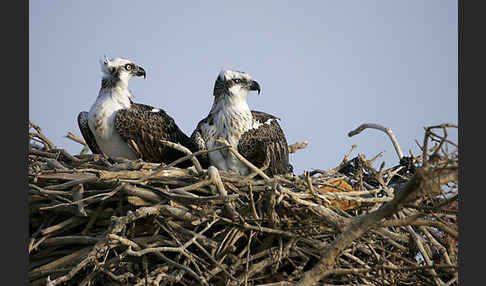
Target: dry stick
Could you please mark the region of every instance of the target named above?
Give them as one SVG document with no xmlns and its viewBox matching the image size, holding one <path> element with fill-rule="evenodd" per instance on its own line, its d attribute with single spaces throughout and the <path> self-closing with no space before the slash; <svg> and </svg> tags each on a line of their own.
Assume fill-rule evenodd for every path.
<svg viewBox="0 0 486 286">
<path fill-rule="evenodd" d="M 69 265 L 83 257 L 90 251 L 90 247 L 88 246 L 83 248 L 79 250 L 74 251 L 71 253 L 55 260 L 47 264 L 41 266 L 30 271 L 28 275 L 30 276 L 34 276 L 38 273 L 42 273 L 42 272 L 46 273 L 51 273 L 62 266 Z"/>
<path fill-rule="evenodd" d="M 264 171 L 269 167 L 270 163 L 270 158 L 268 154 L 266 154 L 263 166 L 259 169 L 262 171 Z M 256 172 L 252 172 L 251 174 L 246 177 L 245 176 L 245 180 L 249 180 L 252 179 L 258 175 L 258 173 Z"/>
<path fill-rule="evenodd" d="M 119 236 L 115 234 L 109 234 L 108 233 L 107 238 L 113 240 L 118 240 L 120 243 L 129 247 L 129 249 L 130 251 L 132 246 L 135 249 L 141 249 L 141 247 L 136 243 L 126 238 Z M 132 255 L 132 254 L 127 251 L 127 254 Z M 138 254 L 137 256 L 139 256 Z"/>
<path fill-rule="evenodd" d="M 127 279 L 135 277 L 134 273 L 126 272 L 120 275 L 117 275 L 110 271 L 101 263 L 95 260 L 94 263 L 99 270 L 100 268 L 100 271 L 108 275 L 111 279 L 116 281 L 119 282 L 126 283 Z"/>
<path fill-rule="evenodd" d="M 294 283 L 286 281 L 281 281 L 277 282 L 274 282 L 270 283 L 260 284 L 254 285 L 257 286 L 291 286 L 295 285 Z"/>
<path fill-rule="evenodd" d="M 47 158 L 49 159 L 46 159 L 47 166 L 53 169 L 68 170 L 68 168 L 67 168 L 60 163 L 60 162 L 55 159 Z"/>
<path fill-rule="evenodd" d="M 451 285 L 458 280 L 458 274 L 456 274 L 451 280 L 444 284 L 444 286 L 448 286 Z"/>
<path fill-rule="evenodd" d="M 100 201 L 103 201 L 113 196 L 122 189 L 124 188 L 125 184 L 126 183 L 121 183 L 111 191 L 107 193 L 103 193 L 84 198 L 80 199 L 76 201 L 66 203 L 62 203 L 54 205 L 51 205 L 38 208 L 41 210 L 47 210 L 52 209 L 63 206 L 78 205 L 79 203 L 83 203 L 86 201 L 90 201 L 96 198 L 101 197 Z M 82 180 L 84 179 L 79 179 Z"/>
<path fill-rule="evenodd" d="M 51 281 L 49 275 L 47 278 L 47 282 L 46 286 L 54 286 L 71 279 L 82 269 L 86 266 L 91 263 L 99 257 L 103 255 L 108 251 L 109 247 L 107 244 L 108 238 L 106 238 L 101 241 L 95 244 L 95 245 L 85 258 L 80 262 L 66 274 Z M 127 224 L 137 219 L 149 216 L 150 215 L 155 215 L 160 213 L 161 206 L 155 206 L 153 207 L 146 207 L 140 208 L 133 212 L 129 211 L 127 216 L 119 218 L 114 216 L 113 220 L 114 222 L 110 228 L 107 232 L 107 234 L 115 234 L 121 232 L 126 225 Z"/>
<path fill-rule="evenodd" d="M 316 198 L 320 199 L 324 201 L 329 205 L 331 205 L 331 203 L 328 199 L 323 196 L 319 196 L 315 190 L 314 189 L 311 178 L 308 172 L 304 172 L 304 175 L 306 179 L 305 181 L 311 194 Z"/>
<path fill-rule="evenodd" d="M 202 234 L 208 230 L 213 225 L 219 220 L 217 219 L 210 223 L 200 232 L 196 234 L 189 240 L 183 245 L 176 247 L 160 247 L 146 248 L 139 251 L 132 251 L 130 247 L 127 251 L 127 254 L 135 256 L 140 256 L 144 255 L 148 253 L 161 252 L 178 252 L 183 253 L 191 244 L 195 243 L 198 238 L 202 237 Z M 127 239 L 117 236 L 113 234 L 109 234 L 108 236 L 113 239 L 117 239 L 124 244 L 136 249 L 139 248 L 138 245 L 132 242 Z"/>
<path fill-rule="evenodd" d="M 180 158 L 165 166 L 161 166 L 152 171 L 153 172 L 133 182 L 142 182 L 156 175 L 160 172 L 164 170 L 166 170 L 184 161 L 192 158 L 199 155 L 228 148 L 225 146 L 220 146 L 210 150 L 204 150 L 198 151 Z"/>
<path fill-rule="evenodd" d="M 274 234 L 279 235 L 290 238 L 294 238 L 307 243 L 311 245 L 315 245 L 324 247 L 326 245 L 322 242 L 317 240 L 311 239 L 286 231 L 281 231 L 283 230 L 268 228 L 269 227 L 255 226 L 251 225 L 246 222 L 242 224 L 238 224 L 231 220 L 227 218 L 223 217 L 217 217 L 220 219 L 225 222 L 233 224 L 241 227 L 248 230 L 252 230 L 260 232 Z"/>
<path fill-rule="evenodd" d="M 165 140 L 161 140 L 159 139 L 160 142 L 187 155 L 192 155 L 192 153 L 188 148 L 177 143 L 172 142 Z M 202 172 L 202 168 L 199 162 L 195 156 L 192 156 L 190 159 L 195 167 L 198 174 L 201 174 Z"/>
<path fill-rule="evenodd" d="M 441 148 L 446 141 L 446 139 L 448 135 L 446 128 L 447 127 L 453 127 L 457 128 L 457 126 L 452 124 L 440 124 L 442 125 L 428 127 L 426 130 L 426 134 L 429 134 L 430 136 L 434 135 L 439 138 L 441 139 L 438 146 L 437 147 L 433 154 L 428 157 L 433 157 L 438 155 L 439 150 L 441 150 Z M 436 129 L 438 128 L 442 128 L 443 130 L 444 135 L 443 136 L 439 136 L 432 132 L 432 129 Z"/>
<path fill-rule="evenodd" d="M 43 243 L 43 246 L 50 246 L 54 245 L 57 246 L 73 244 L 74 245 L 91 245 L 96 243 L 102 240 L 102 238 L 98 237 L 87 236 L 75 235 L 70 235 L 68 236 L 64 236 L 47 238 Z"/>
<path fill-rule="evenodd" d="M 222 270 L 230 279 L 235 280 L 237 279 L 229 273 L 220 263 L 218 263 L 214 257 L 200 244 L 195 239 L 194 243 L 209 259 L 214 265 Z"/>
<path fill-rule="evenodd" d="M 72 189 L 72 193 L 73 201 L 77 203 L 77 215 L 80 216 L 86 217 L 88 216 L 86 210 L 85 211 L 83 200 L 82 202 L 84 190 L 83 184 L 77 184 L 79 185 L 75 185 Z"/>
<path fill-rule="evenodd" d="M 101 215 L 104 210 L 105 201 L 101 201 L 100 204 L 95 211 L 94 214 L 90 216 L 88 221 L 85 227 L 81 232 L 82 235 L 86 235 L 91 228 L 94 224 L 95 222 Z"/>
<path fill-rule="evenodd" d="M 72 217 L 58 224 L 45 228 L 41 230 L 41 234 L 44 235 L 50 234 L 57 231 L 64 229 L 64 230 L 72 228 L 77 226 L 85 222 L 87 218 L 76 217 Z"/>
<path fill-rule="evenodd" d="M 54 159 L 58 157 L 58 155 L 48 152 L 37 150 L 29 146 L 29 154 L 45 157 Z"/>
<path fill-rule="evenodd" d="M 231 281 L 233 282 L 228 284 L 230 285 L 239 285 L 243 284 L 246 278 L 250 275 L 257 273 L 261 271 L 267 267 L 274 264 L 276 262 L 273 256 L 270 256 L 259 262 L 252 264 L 252 265 L 249 270 L 242 274 L 237 278 L 237 281 Z M 288 257 L 291 249 L 294 244 L 295 239 L 290 239 L 286 244 L 282 251 L 281 255 L 282 259 Z"/>
<path fill-rule="evenodd" d="M 85 154 L 86 153 L 90 150 L 88 144 L 87 145 L 85 140 L 81 137 L 71 132 L 67 132 L 69 133 L 65 136 L 64 137 L 72 140 L 75 142 L 80 144 L 83 145 L 83 149 L 81 152 L 81 154 Z"/>
<path fill-rule="evenodd" d="M 435 227 L 442 230 L 446 232 L 455 238 L 458 239 L 458 232 L 453 229 L 449 227 L 445 224 L 439 221 L 431 221 L 420 219 L 418 218 L 420 217 L 424 215 L 425 214 L 415 214 L 417 215 L 406 217 L 408 218 L 400 219 L 396 219 L 384 221 L 381 225 L 384 227 L 399 226 L 413 225 L 422 226 L 426 226 Z"/>
<path fill-rule="evenodd" d="M 349 223 L 349 219 L 343 217 L 339 215 L 330 209 L 319 204 L 307 201 L 300 198 L 299 197 L 298 193 L 293 192 L 286 188 L 280 186 L 279 190 L 283 193 L 287 194 L 297 203 L 307 206 L 311 208 L 321 215 L 327 222 L 331 223 L 334 227 L 338 229 L 342 229 L 342 228 Z"/>
<path fill-rule="evenodd" d="M 308 144 L 308 141 L 302 141 L 304 142 L 299 142 L 289 145 L 288 146 L 288 153 L 295 153 L 297 150 L 306 148 Z"/>
<path fill-rule="evenodd" d="M 351 146 L 351 148 L 347 154 L 344 157 L 341 163 L 336 167 L 332 169 L 327 172 L 329 174 L 333 174 L 335 173 L 348 163 L 350 155 L 357 147 L 356 143 Z M 315 175 L 313 174 L 320 171 L 313 171 L 309 174 L 312 176 Z"/>
<path fill-rule="evenodd" d="M 196 279 L 199 283 L 200 284 L 205 285 L 209 285 L 209 284 L 204 277 L 199 276 L 192 270 L 186 266 L 185 266 L 174 261 L 168 258 L 161 253 L 160 252 L 158 256 L 164 260 L 168 263 L 174 266 L 183 270 Z"/>
<path fill-rule="evenodd" d="M 431 190 L 423 188 L 425 182 L 430 176 L 432 172 L 427 168 L 417 168 L 416 173 L 406 185 L 399 190 L 393 200 L 381 206 L 378 210 L 356 218 L 352 224 L 329 245 L 323 252 L 318 264 L 304 274 L 304 278 L 299 281 L 298 285 L 304 286 L 316 285 L 318 281 L 327 275 L 329 270 L 333 268 L 336 259 L 341 252 L 350 245 L 353 241 L 378 224 L 380 220 L 398 211 L 401 206 L 405 202 L 413 195 L 420 191 L 427 192 Z"/>
<path fill-rule="evenodd" d="M 359 127 L 354 130 L 349 132 L 347 136 L 351 137 L 360 133 L 364 130 L 368 128 L 376 129 L 384 132 L 388 135 L 391 140 L 399 158 L 400 160 L 403 156 L 403 152 L 402 152 L 397 140 L 391 129 L 383 126 L 379 124 L 370 123 L 366 123 L 359 126 Z"/>
<path fill-rule="evenodd" d="M 109 268 L 115 266 L 113 265 L 118 265 L 120 261 L 121 261 L 127 256 L 126 251 L 119 254 L 117 255 L 106 262 L 105 263 L 108 267 Z M 94 271 L 93 271 L 83 279 L 79 285 L 82 286 L 92 285 L 91 282 L 91 281 L 94 277 L 100 273 L 99 271 L 95 269 Z"/>
<path fill-rule="evenodd" d="M 168 222 L 167 220 L 167 224 L 173 228 L 174 228 L 179 232 L 183 233 L 190 236 L 194 236 L 198 239 L 195 241 L 199 240 L 206 246 L 210 248 L 215 249 L 217 248 L 219 244 L 215 241 L 206 236 L 202 235 L 190 230 L 185 228 L 174 222 L 169 220 Z M 213 224 L 219 221 L 220 220 L 216 219 L 211 223 Z"/>
<path fill-rule="evenodd" d="M 252 239 L 254 234 L 253 231 L 250 231 L 249 238 L 248 237 L 247 252 L 246 270 L 245 275 L 245 285 L 249 284 L 248 283 L 249 265 L 250 254 L 251 248 L 250 249 Z"/>
<path fill-rule="evenodd" d="M 223 201 L 225 208 L 225 209 L 230 216 L 234 219 L 238 217 L 238 215 L 234 209 L 230 202 L 227 198 L 227 193 L 222 182 L 217 168 L 213 166 L 208 167 L 208 172 L 211 182 L 216 186 L 219 193 L 220 197 Z"/>
<path fill-rule="evenodd" d="M 442 254 L 447 264 L 452 265 L 452 263 L 447 252 L 447 249 L 434 238 L 426 228 L 427 227 L 421 226 L 419 226 L 420 230 L 425 234 L 430 241 Z"/>
<path fill-rule="evenodd" d="M 55 217 L 45 217 L 42 222 L 38 229 L 34 232 L 30 239 L 28 250 L 29 254 L 30 254 L 33 249 L 34 251 L 34 245 L 36 237 L 40 234 L 45 225 L 49 224 L 54 218 Z"/>
<path fill-rule="evenodd" d="M 242 162 L 254 172 L 258 173 L 263 179 L 267 181 L 271 180 L 272 179 L 268 176 L 260 169 L 255 166 L 240 154 L 238 152 L 234 147 L 229 144 L 226 140 L 222 138 L 217 138 L 216 141 L 226 146 L 230 152 L 231 152 Z"/>
<path fill-rule="evenodd" d="M 376 265 L 371 268 L 362 268 L 344 269 L 340 268 L 332 269 L 326 271 L 326 276 L 332 275 L 361 274 L 378 270 L 401 271 L 410 271 L 436 269 L 448 269 L 450 268 L 455 269 L 459 268 L 457 265 L 439 264 L 435 264 L 433 265 L 414 266 L 402 267 L 386 265 Z"/>
<path fill-rule="evenodd" d="M 62 158 L 61 155 L 69 160 L 69 161 L 74 162 L 80 163 L 84 162 L 84 161 L 80 159 L 75 157 L 68 152 L 67 150 L 63 149 L 53 149 L 49 151 L 52 152 L 57 152 L 57 155 Z"/>
<path fill-rule="evenodd" d="M 132 196 L 136 196 L 146 201 L 153 203 L 157 203 L 163 201 L 160 196 L 155 193 L 151 190 L 149 190 L 149 189 L 131 185 L 132 184 L 126 184 L 123 189 L 123 191 L 127 194 Z"/>
<path fill-rule="evenodd" d="M 55 190 L 61 190 L 69 188 L 79 184 L 91 183 L 96 181 L 99 179 L 95 176 L 93 176 L 93 177 L 77 179 L 64 183 L 56 185 L 48 186 L 47 185 L 46 189 Z"/>
<path fill-rule="evenodd" d="M 69 133 L 65 136 L 64 137 L 72 140 L 82 145 L 86 145 L 86 144 L 85 140 L 81 137 L 71 132 L 67 132 Z"/>
<path fill-rule="evenodd" d="M 29 127 L 33 128 L 36 130 L 37 134 L 33 134 L 36 136 L 40 138 L 46 146 L 47 148 L 47 150 L 54 149 L 55 147 L 53 143 L 45 137 L 43 133 L 42 132 L 41 128 L 37 125 L 33 123 L 29 120 Z"/>
<path fill-rule="evenodd" d="M 159 252 L 166 251 L 170 251 L 182 253 L 184 255 L 189 258 L 187 249 L 192 243 L 198 244 L 197 239 L 205 232 L 215 223 L 219 220 L 216 219 L 210 223 L 201 231 L 196 235 L 195 235 L 188 241 L 183 245 L 165 228 L 164 229 L 181 245 L 178 247 L 162 247 L 148 248 L 138 251 L 132 251 L 130 247 L 126 250 L 129 255 L 139 256 L 143 255 L 147 253 L 156 253 L 157 255 L 165 260 L 168 259 Z M 200 277 L 194 272 L 188 268 L 182 268 L 197 279 L 201 281 L 205 284 L 208 284 L 203 277 Z M 221 267 L 224 272 L 234 279 L 225 269 Z M 219 266 L 221 266 L 213 259 L 215 263 Z M 212 258 L 206 250 L 207 255 Z M 194 265 L 196 263 L 193 261 Z M 178 264 L 176 265 L 183 266 Z"/>
<path fill-rule="evenodd" d="M 258 220 L 260 219 L 257 212 L 255 205 L 253 193 L 251 184 L 246 184 L 248 185 L 250 201 L 251 205 L 252 212 L 256 220 Z"/>
<path fill-rule="evenodd" d="M 423 240 L 422 236 L 418 235 L 410 225 L 407 225 L 405 228 L 410 234 L 417 247 L 425 261 L 427 265 L 432 265 L 434 264 L 432 260 L 430 258 L 427 251 L 428 249 L 430 252 L 430 249 L 426 243 L 425 246 L 422 242 Z M 432 277 L 436 284 L 437 285 L 442 285 L 443 283 L 438 276 L 434 269 L 428 269 L 429 275 L 430 273 Z M 403 217 L 405 215 L 402 210 L 398 215 Z"/>
</svg>

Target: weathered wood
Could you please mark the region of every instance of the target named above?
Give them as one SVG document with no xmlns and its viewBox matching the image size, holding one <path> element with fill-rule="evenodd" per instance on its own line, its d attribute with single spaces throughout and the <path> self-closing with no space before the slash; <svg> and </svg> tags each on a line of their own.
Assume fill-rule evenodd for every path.
<svg viewBox="0 0 486 286">
<path fill-rule="evenodd" d="M 405 164 L 375 170 L 373 162 L 361 154 L 350 160 L 354 146 L 337 167 L 330 170 L 305 171 L 302 175 L 269 177 L 249 162 L 242 160 L 254 173 L 246 177 L 211 167 L 207 170 L 182 169 L 161 164 L 110 158 L 90 154 L 72 155 L 52 145 L 32 126 L 28 163 L 29 238 L 29 284 L 34 285 L 154 285 L 298 285 L 399 285 L 403 284 L 430 285 L 458 285 L 458 254 L 457 201 L 458 166 L 457 145 L 448 139 L 446 129 L 456 127 L 448 124 L 426 128 L 421 154 L 412 159 L 414 170 Z M 240 157 L 237 151 L 226 145 L 222 147 Z M 195 152 L 183 158 L 189 160 L 201 153 Z M 424 263 L 417 261 L 418 253 L 424 259 Z"/>
</svg>

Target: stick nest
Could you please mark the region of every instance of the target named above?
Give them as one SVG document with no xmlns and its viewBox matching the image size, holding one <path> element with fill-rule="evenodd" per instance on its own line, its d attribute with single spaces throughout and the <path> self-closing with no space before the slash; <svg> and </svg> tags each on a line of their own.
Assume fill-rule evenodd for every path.
<svg viewBox="0 0 486 286">
<path fill-rule="evenodd" d="M 245 177 L 211 167 L 207 170 L 184 169 L 140 161 L 117 160 L 90 154 L 74 155 L 55 147 L 35 124 L 30 123 L 28 166 L 29 190 L 29 280 L 31 285 L 314 285 L 306 279 L 306 274 L 318 275 L 319 285 L 457 285 L 458 265 L 457 147 L 447 139 L 448 124 L 426 128 L 421 156 L 402 157 L 399 165 L 385 169 L 383 164 L 377 171 L 362 154 L 349 160 L 349 153 L 337 167 L 329 171 L 314 170 L 295 175 L 264 178 L 256 172 Z M 443 130 L 443 135 L 435 134 L 436 129 Z"/>
</svg>

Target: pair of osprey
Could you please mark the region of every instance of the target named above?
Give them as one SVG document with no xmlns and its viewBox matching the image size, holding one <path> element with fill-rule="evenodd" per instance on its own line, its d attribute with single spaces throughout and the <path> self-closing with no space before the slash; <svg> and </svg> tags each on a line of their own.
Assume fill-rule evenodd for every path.
<svg viewBox="0 0 486 286">
<path fill-rule="evenodd" d="M 146 162 L 169 163 L 185 155 L 181 152 L 163 144 L 160 139 L 180 144 L 194 152 L 201 150 L 210 150 L 222 144 L 216 140 L 220 137 L 224 139 L 249 161 L 259 168 L 266 166 L 265 174 L 270 175 L 292 173 L 292 167 L 289 163 L 287 142 L 275 116 L 257 111 L 251 111 L 247 103 L 248 91 L 260 91 L 260 85 L 246 73 L 228 70 L 221 71 L 216 80 L 213 93 L 214 101 L 208 116 L 200 121 L 190 137 L 183 133 L 173 119 L 164 110 L 143 104 L 134 103 L 128 87 L 129 80 L 134 76 L 146 76 L 145 70 L 131 61 L 123 58 L 109 59 L 105 56 L 105 61 L 100 61 L 102 73 L 101 89 L 95 102 L 89 112 L 81 112 L 78 116 L 79 127 L 86 142 L 93 153 L 104 154 L 110 157 L 120 157 L 133 160 L 140 158 Z M 224 148 L 206 153 L 199 158 L 202 166 L 207 169 L 211 164 L 221 170 L 231 170 L 243 175 L 248 175 L 251 170 L 228 150 Z M 184 161 L 178 167 L 188 167 L 192 162 Z"/>
</svg>

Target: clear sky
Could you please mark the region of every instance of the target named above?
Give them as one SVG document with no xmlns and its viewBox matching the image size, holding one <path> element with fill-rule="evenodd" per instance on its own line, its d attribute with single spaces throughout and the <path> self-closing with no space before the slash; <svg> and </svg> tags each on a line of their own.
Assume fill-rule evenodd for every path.
<svg viewBox="0 0 486 286">
<path fill-rule="evenodd" d="M 99 91 L 101 78 L 99 60 L 104 56 L 129 58 L 147 71 L 147 79 L 135 78 L 129 83 L 135 101 L 162 108 L 171 115 L 186 134 L 190 135 L 199 120 L 207 115 L 213 101 L 212 90 L 216 78 L 221 69 L 233 69 L 247 72 L 261 84 L 261 94 L 250 93 L 248 100 L 251 109 L 263 111 L 279 117 L 289 144 L 307 140 L 308 147 L 289 156 L 296 174 L 313 169 L 329 169 L 337 166 L 353 144 L 358 144 L 353 156 L 361 153 L 370 158 L 382 151 L 386 151 L 376 165 L 385 160 L 388 168 L 399 161 L 386 134 L 372 129 L 350 138 L 346 134 L 363 123 L 377 123 L 392 128 L 404 152 L 419 153 L 415 140 L 423 141 L 423 127 L 447 122 L 458 124 L 458 49 L 457 0 L 427 0 L 391 1 L 387 0 L 271 1 L 79 1 L 52 0 L 48 1 L 30 1 L 29 30 L 29 119 L 39 125 L 54 144 L 75 154 L 81 152 L 81 145 L 63 137 L 70 131 L 80 135 L 76 119 L 79 111 L 88 111 Z M 452 139 L 457 143 L 457 132 L 451 132 Z"/>
</svg>

